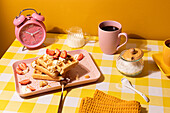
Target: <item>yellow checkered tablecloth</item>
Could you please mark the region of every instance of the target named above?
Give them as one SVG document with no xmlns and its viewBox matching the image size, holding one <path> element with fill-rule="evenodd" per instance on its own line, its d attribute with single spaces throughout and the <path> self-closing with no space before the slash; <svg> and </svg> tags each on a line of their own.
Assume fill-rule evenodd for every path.
<svg viewBox="0 0 170 113">
<path fill-rule="evenodd" d="M 92 97 L 96 88 L 106 93 L 117 97 L 122 99 L 129 100 L 136 100 L 140 102 L 142 106 L 142 113 L 169 113 L 170 109 L 170 80 L 166 76 L 162 74 L 152 58 L 152 54 L 157 52 L 162 51 L 163 47 L 162 48 L 163 41 L 144 40 L 136 39 L 129 39 L 128 43 L 123 47 L 114 55 L 106 55 L 102 53 L 99 46 L 98 37 L 91 37 L 97 41 L 94 43 L 88 43 L 80 49 L 84 49 L 88 51 L 92 56 L 95 62 L 100 70 L 102 75 L 97 82 L 69 88 L 64 91 L 64 95 L 66 96 L 63 109 L 63 113 L 73 113 L 78 112 L 80 102 L 83 97 Z M 14 77 L 12 69 L 12 65 L 15 61 L 20 60 L 37 57 L 45 53 L 46 48 L 53 49 L 57 48 L 63 50 L 68 50 L 66 51 L 75 50 L 67 46 L 66 41 L 67 35 L 63 34 L 48 34 L 45 42 L 46 47 L 40 47 L 39 49 L 22 51 L 22 46 L 19 41 L 15 40 L 3 56 L 0 61 L 0 113 L 14 113 L 18 112 L 39 113 L 56 113 L 60 99 L 61 90 L 57 90 L 30 97 L 31 98 L 22 98 L 17 94 L 15 90 L 15 86 Z M 141 48 L 144 52 L 144 69 L 141 75 L 140 75 L 135 78 L 125 77 L 130 80 L 134 87 L 148 96 L 151 102 L 146 103 L 144 99 L 138 94 L 126 88 L 122 88 L 121 80 L 124 76 L 117 71 L 116 66 L 116 60 L 122 50 L 127 49 L 134 47 Z"/>
</svg>

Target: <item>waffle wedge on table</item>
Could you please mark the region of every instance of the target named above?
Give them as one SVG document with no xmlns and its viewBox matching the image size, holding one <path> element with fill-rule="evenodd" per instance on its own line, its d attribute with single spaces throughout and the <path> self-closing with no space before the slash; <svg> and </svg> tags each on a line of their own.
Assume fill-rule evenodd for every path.
<svg viewBox="0 0 170 113">
<path fill-rule="evenodd" d="M 62 58 L 59 56 L 54 58 L 54 56 L 53 55 L 45 54 L 39 57 L 39 58 L 32 62 L 32 67 L 35 69 L 33 74 L 32 77 L 36 79 L 51 80 L 59 81 L 60 80 L 63 78 L 65 73 L 69 70 L 74 67 L 78 64 L 78 60 L 77 60 L 72 56 L 69 54 L 67 54 L 66 58 Z"/>
</svg>

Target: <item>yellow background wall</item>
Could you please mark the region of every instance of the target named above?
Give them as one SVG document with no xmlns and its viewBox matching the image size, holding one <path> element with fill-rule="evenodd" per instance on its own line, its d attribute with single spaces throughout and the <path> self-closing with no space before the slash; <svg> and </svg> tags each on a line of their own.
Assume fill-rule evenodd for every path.
<svg viewBox="0 0 170 113">
<path fill-rule="evenodd" d="M 122 24 L 124 32 L 127 32 L 130 38 L 158 39 L 162 40 L 170 37 L 170 0 L 0 0 L 0 37 L 1 41 L 0 45 L 1 51 L 0 56 L 4 55 L 3 54 L 13 41 L 15 39 L 14 30 L 13 20 L 19 13 L 22 9 L 27 8 L 35 8 L 39 12 L 46 17 L 45 24 L 48 32 L 54 32 L 63 33 L 72 26 L 78 26 L 82 27 L 84 31 L 92 35 L 97 35 L 97 29 L 98 25 L 101 21 L 108 20 L 114 20 L 118 21 Z"/>
</svg>

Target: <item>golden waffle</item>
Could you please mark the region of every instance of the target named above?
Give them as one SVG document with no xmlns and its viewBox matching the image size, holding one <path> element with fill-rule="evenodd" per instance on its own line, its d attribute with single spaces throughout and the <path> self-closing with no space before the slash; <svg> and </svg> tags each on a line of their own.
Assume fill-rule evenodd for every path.
<svg viewBox="0 0 170 113">
<path fill-rule="evenodd" d="M 97 90 L 96 90 L 94 94 L 94 98 L 86 97 L 81 100 L 80 108 L 79 109 L 79 113 L 140 113 L 141 109 L 141 106 L 139 102 L 135 101 L 130 101 L 122 100 L 113 96 L 106 94 L 104 92 Z"/>
<path fill-rule="evenodd" d="M 46 68 L 38 62 L 37 61 L 38 59 L 32 62 L 32 67 L 36 69 L 34 70 L 38 70 L 42 73 L 46 74 L 46 75 L 50 76 L 50 77 L 55 79 L 58 78 L 59 73 L 55 68 L 54 66 L 48 66 L 48 68 Z M 49 67 L 50 67 L 50 68 L 49 69 Z M 51 69 L 51 70 L 50 71 L 50 69 Z"/>
<path fill-rule="evenodd" d="M 78 64 L 78 62 L 75 58 L 68 54 L 66 59 L 59 58 L 55 59 L 49 58 L 47 58 L 52 56 L 46 55 L 46 56 L 44 55 L 40 57 L 37 59 L 37 63 L 38 63 L 47 69 L 47 70 L 55 72 L 56 71 L 58 71 L 61 75 L 63 74 L 72 68 L 76 65 Z M 57 63 L 55 66 L 53 63 L 55 60 Z M 49 68 L 49 66 L 51 67 L 53 68 Z"/>
<path fill-rule="evenodd" d="M 46 74 L 36 69 L 35 69 L 32 75 L 33 78 L 35 79 L 46 80 L 59 81 L 62 79 L 62 76 L 58 76 L 55 78 L 53 78 Z"/>
</svg>

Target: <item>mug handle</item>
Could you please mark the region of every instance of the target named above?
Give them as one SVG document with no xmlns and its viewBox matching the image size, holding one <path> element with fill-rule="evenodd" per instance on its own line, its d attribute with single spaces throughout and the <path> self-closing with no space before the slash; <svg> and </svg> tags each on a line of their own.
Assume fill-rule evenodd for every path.
<svg viewBox="0 0 170 113">
<path fill-rule="evenodd" d="M 118 36 L 118 38 L 122 38 L 120 37 L 123 36 L 126 38 L 125 42 L 117 47 L 116 50 L 118 51 L 120 47 L 121 47 L 127 43 L 128 39 L 128 35 L 125 33 L 119 33 Z"/>
</svg>

